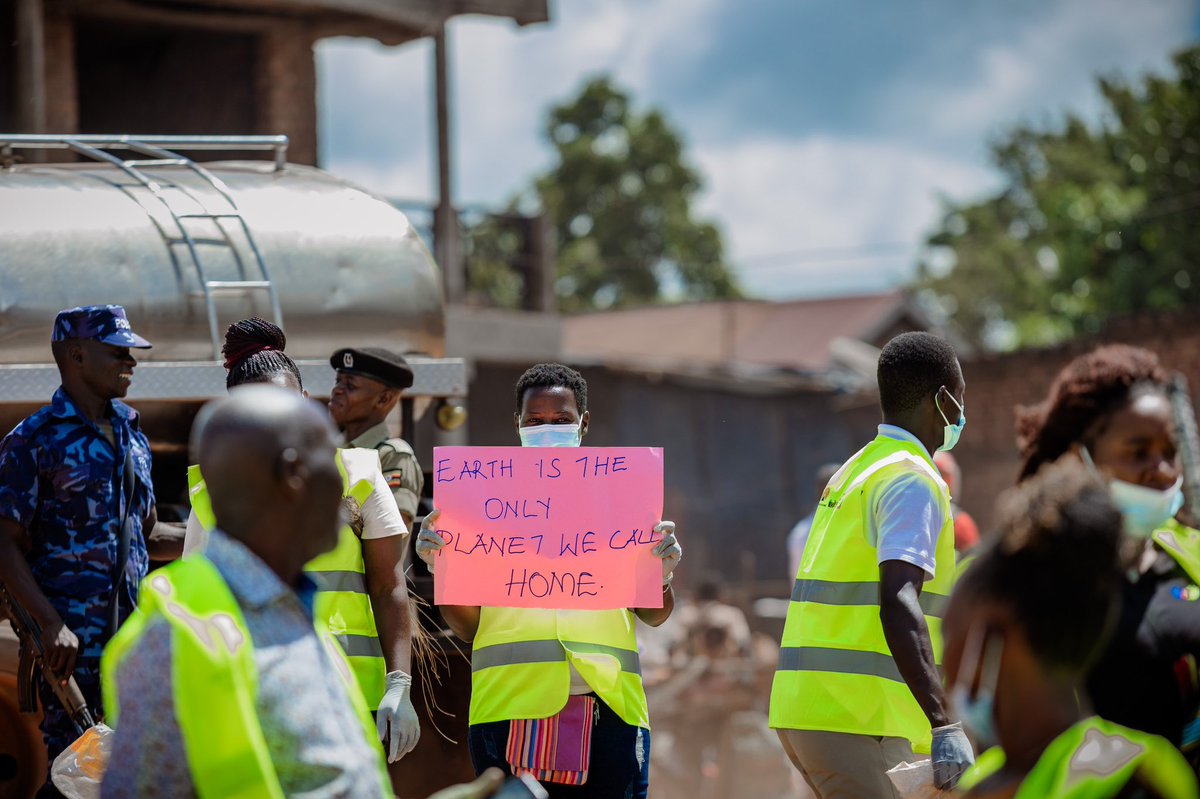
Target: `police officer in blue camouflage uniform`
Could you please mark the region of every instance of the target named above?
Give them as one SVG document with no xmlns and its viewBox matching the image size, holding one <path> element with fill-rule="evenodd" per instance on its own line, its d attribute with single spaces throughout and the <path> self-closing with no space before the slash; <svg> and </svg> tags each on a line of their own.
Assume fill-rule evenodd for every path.
<svg viewBox="0 0 1200 799">
<path fill-rule="evenodd" d="M 148 571 L 150 557 L 166 560 L 181 554 L 182 530 L 157 523 L 148 440 L 139 427 L 138 413 L 118 399 L 127 395 L 136 361 L 129 350 L 151 346 L 132 330 L 122 307 L 111 305 L 71 308 L 57 314 L 50 345 L 63 382 L 50 403 L 18 424 L 0 443 L 0 580 L 40 626 L 48 664 L 64 677 L 73 673 L 94 715 L 101 716 L 99 666 L 103 647 L 112 634 L 112 614 L 123 621 L 133 609 L 137 587 Z M 72 723 L 45 683 L 39 687 L 43 711 L 42 731 L 51 761 L 76 738 Z M 123 519 L 129 532 L 126 562 L 118 563 Z M 58 796 L 49 781 L 38 796 Z M 132 480 L 124 475 L 132 467 Z"/>
</svg>

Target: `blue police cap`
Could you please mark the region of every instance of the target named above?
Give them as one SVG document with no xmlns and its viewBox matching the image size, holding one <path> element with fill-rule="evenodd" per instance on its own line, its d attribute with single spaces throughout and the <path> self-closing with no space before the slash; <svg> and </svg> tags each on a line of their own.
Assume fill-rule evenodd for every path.
<svg viewBox="0 0 1200 799">
<path fill-rule="evenodd" d="M 133 332 L 123 307 L 118 305 L 96 305 L 72 308 L 60 311 L 56 318 L 52 335 L 52 342 L 79 339 L 92 339 L 111 345 L 134 348 L 148 348 L 152 346 L 147 340 Z"/>
</svg>

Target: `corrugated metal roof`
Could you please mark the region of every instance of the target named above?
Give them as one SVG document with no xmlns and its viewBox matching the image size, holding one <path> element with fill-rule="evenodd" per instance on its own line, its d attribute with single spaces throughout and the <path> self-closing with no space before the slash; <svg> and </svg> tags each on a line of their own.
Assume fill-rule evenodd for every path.
<svg viewBox="0 0 1200 799">
<path fill-rule="evenodd" d="M 902 291 L 886 293 L 778 303 L 758 301 L 730 301 L 660 306 L 577 315 L 564 319 L 563 355 L 566 359 L 669 369 L 685 366 L 697 368 L 736 364 L 754 364 L 813 374 L 829 372 L 835 365 L 829 346 L 836 338 L 850 338 L 878 346 L 897 328 L 928 329 L 929 323 Z"/>
</svg>

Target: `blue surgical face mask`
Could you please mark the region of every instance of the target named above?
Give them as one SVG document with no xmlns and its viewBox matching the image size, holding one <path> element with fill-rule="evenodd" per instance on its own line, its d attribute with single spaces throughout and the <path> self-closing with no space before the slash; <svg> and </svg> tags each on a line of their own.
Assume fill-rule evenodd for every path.
<svg viewBox="0 0 1200 799">
<path fill-rule="evenodd" d="M 577 447 L 581 445 L 582 431 L 582 421 L 578 424 L 545 424 L 523 427 L 518 430 L 522 446 L 527 447 Z"/>
<path fill-rule="evenodd" d="M 950 698 L 966 730 L 981 751 L 998 744 L 994 718 L 995 694 L 998 683 L 1003 646 L 1003 638 L 985 636 L 984 630 L 972 631 L 968 634 L 966 647 L 956 682 L 950 692 Z M 977 691 L 971 692 L 970 687 L 980 660 L 982 664 Z"/>
<path fill-rule="evenodd" d="M 1171 487 L 1161 490 L 1113 479 L 1107 481 L 1110 497 L 1122 516 L 1124 532 L 1131 538 L 1148 539 L 1180 510 L 1184 502 L 1182 489 L 1183 481 L 1182 475 Z M 1086 447 L 1080 450 L 1081 458 L 1097 478 L 1103 481 Z"/>
<path fill-rule="evenodd" d="M 937 396 L 935 394 L 935 403 L 945 423 L 944 432 L 944 442 L 937 450 L 942 451 L 949 451 L 953 449 L 959 440 L 966 423 L 965 410 L 947 389 L 946 394 L 954 404 L 959 411 L 959 416 L 955 423 L 950 422 L 941 406 Z"/>
</svg>

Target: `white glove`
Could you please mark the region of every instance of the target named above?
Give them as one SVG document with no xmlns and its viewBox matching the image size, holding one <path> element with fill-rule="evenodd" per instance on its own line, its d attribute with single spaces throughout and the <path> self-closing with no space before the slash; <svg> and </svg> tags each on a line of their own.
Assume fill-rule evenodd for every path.
<svg viewBox="0 0 1200 799">
<path fill-rule="evenodd" d="M 670 521 L 662 521 L 653 528 L 654 532 L 661 534 L 663 538 L 651 552 L 662 560 L 663 578 L 663 586 L 669 585 L 674 570 L 682 558 L 682 549 L 675 535 L 675 523 Z"/>
<path fill-rule="evenodd" d="M 386 674 L 386 689 L 376 715 L 377 730 L 381 741 L 387 745 L 387 759 L 390 764 L 402 758 L 414 749 L 420 737 L 420 729 L 419 720 L 411 699 L 411 676 L 402 671 L 394 671 Z"/>
<path fill-rule="evenodd" d="M 433 527 L 440 515 L 440 509 L 434 509 L 424 517 L 416 540 L 415 549 L 416 553 L 428 567 L 431 574 L 434 569 L 435 556 L 447 543 Z"/>
</svg>

